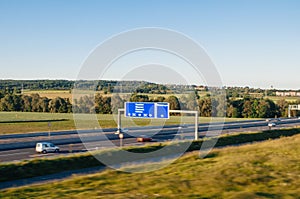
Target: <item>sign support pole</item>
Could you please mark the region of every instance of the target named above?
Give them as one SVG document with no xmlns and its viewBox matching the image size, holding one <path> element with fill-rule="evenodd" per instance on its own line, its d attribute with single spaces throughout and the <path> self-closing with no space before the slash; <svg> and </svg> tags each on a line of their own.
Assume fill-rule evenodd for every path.
<svg viewBox="0 0 300 199">
<path fill-rule="evenodd" d="M 121 127 L 122 129 L 121 120 L 121 112 L 124 112 L 124 109 L 118 109 L 118 122 L 117 126 L 118 124 L 117 129 L 117 133 L 116 131 L 117 134 L 121 133 Z"/>
<path fill-rule="evenodd" d="M 288 116 L 290 119 L 291 115 L 291 110 L 300 110 L 300 104 L 298 105 L 289 105 L 288 108 Z"/>
<path fill-rule="evenodd" d="M 125 117 L 132 117 L 136 116 L 136 113 L 140 113 L 138 114 L 142 115 L 138 118 L 146 118 L 141 116 L 145 114 L 149 114 L 144 108 L 143 102 L 138 103 L 136 102 L 125 102 L 124 105 L 127 108 L 122 109 L 118 109 L 118 128 L 116 134 L 118 134 L 122 133 L 121 118 L 121 112 L 125 112 Z M 158 116 L 158 107 L 160 107 L 162 103 L 152 103 L 150 104 L 154 106 L 153 118 L 162 119 L 169 119 L 169 113 L 181 113 L 194 114 L 195 116 L 195 121 L 194 119 L 195 125 L 195 129 L 194 140 L 198 140 L 199 139 L 198 124 L 199 124 L 198 117 L 198 111 L 186 110 L 169 110 L 169 104 L 163 105 L 161 106 L 166 106 L 167 110 L 167 115 L 163 114 L 162 114 Z M 129 108 L 129 103 L 131 103 L 131 107 L 132 107 L 132 103 L 134 108 Z M 138 106 L 135 104 L 139 104 L 138 108 L 135 108 Z M 151 103 L 146 103 L 144 103 L 148 105 Z M 150 120 L 152 118 L 152 114 L 151 116 Z M 134 111 L 130 110 L 133 109 Z M 141 108 L 140 106 L 141 103 Z"/>
<path fill-rule="evenodd" d="M 199 121 L 198 120 L 198 111 L 196 111 L 195 114 L 195 140 L 198 140 L 199 136 L 198 125 Z"/>
<path fill-rule="evenodd" d="M 199 139 L 198 124 L 199 123 L 198 118 L 198 111 L 184 110 L 170 110 L 170 113 L 185 113 L 194 114 L 195 116 L 195 129 L 194 140 L 198 140 Z"/>
</svg>

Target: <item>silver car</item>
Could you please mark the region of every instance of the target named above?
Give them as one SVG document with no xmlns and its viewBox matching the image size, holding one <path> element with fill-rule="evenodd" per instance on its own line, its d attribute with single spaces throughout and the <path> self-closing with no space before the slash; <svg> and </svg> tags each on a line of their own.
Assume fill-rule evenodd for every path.
<svg viewBox="0 0 300 199">
<path fill-rule="evenodd" d="M 41 143 L 37 143 L 36 146 L 36 152 L 41 153 L 55 152 L 59 152 L 59 147 L 54 145 L 53 143 L 47 142 L 39 142 Z"/>
</svg>

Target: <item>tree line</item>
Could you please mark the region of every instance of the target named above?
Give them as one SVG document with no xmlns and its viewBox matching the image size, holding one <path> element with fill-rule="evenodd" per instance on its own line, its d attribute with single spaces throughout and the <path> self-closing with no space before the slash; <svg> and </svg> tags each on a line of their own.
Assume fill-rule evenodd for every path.
<svg viewBox="0 0 300 199">
<path fill-rule="evenodd" d="M 41 112 L 62 113 L 68 113 L 72 112 L 72 107 L 71 103 L 68 98 L 64 98 L 58 97 L 54 99 L 50 99 L 46 97 L 42 97 L 37 94 L 26 95 L 12 94 L 7 94 L 5 95 L 0 95 L 0 111 L 12 111 L 33 112 Z"/>
<path fill-rule="evenodd" d="M 105 93 L 133 93 L 131 92 L 145 93 L 164 94 L 177 91 L 183 90 L 185 91 L 188 89 L 195 90 L 200 86 L 192 85 L 173 85 L 169 84 L 167 85 L 159 84 L 143 81 L 125 81 L 103 80 L 82 80 L 78 81 L 66 80 L 50 80 L 46 79 L 42 80 L 11 80 L 0 80 L 0 90 L 6 93 L 21 93 L 23 89 L 28 90 L 70 90 L 77 87 L 83 89 L 90 89 L 98 91 L 102 91 Z M 274 96 L 278 90 L 272 87 L 269 89 L 252 88 L 245 86 L 247 87 L 223 87 L 226 91 L 226 95 L 229 97 L 238 98 L 245 97 L 250 94 L 256 97 L 270 96 Z M 202 91 L 213 89 L 206 86 L 201 86 L 206 89 Z M 300 92 L 300 90 L 296 91 Z"/>
<path fill-rule="evenodd" d="M 54 90 L 67 90 L 72 88 L 74 83 L 74 81 L 64 80 L 0 80 L 0 90 L 4 91 L 7 93 L 18 92 L 20 93 L 22 89 L 37 90 L 45 90 L 49 89 Z"/>
<path fill-rule="evenodd" d="M 147 95 L 134 93 L 127 99 L 123 99 L 118 95 L 113 95 L 112 97 L 108 97 L 98 94 L 94 97 L 92 96 L 83 96 L 78 100 L 74 100 L 75 102 L 74 107 L 77 112 L 86 113 L 90 113 L 94 112 L 107 114 L 116 113 L 119 108 L 123 108 L 124 101 L 141 102 L 168 102 L 171 110 L 195 110 L 199 111 L 199 115 L 203 117 L 209 117 L 214 116 L 236 118 L 263 118 L 288 117 L 288 106 L 291 104 L 300 104 L 300 100 L 292 103 L 282 99 L 275 103 L 271 100 L 266 98 L 254 98 L 248 96 L 242 99 L 234 100 L 229 98 L 223 99 L 219 96 L 215 97 L 207 96 L 199 97 L 196 92 L 191 92 L 190 94 L 181 96 L 179 98 L 173 95 L 166 97 L 162 96 L 158 96 L 155 98 L 151 98 Z M 296 116 L 298 112 L 294 111 L 291 115 Z"/>
<path fill-rule="evenodd" d="M 227 97 L 225 101 L 208 95 L 200 97 L 195 91 L 187 95 L 183 95 L 179 98 L 173 95 L 167 97 L 161 96 L 157 96 L 156 98 L 150 99 L 148 95 L 135 93 L 126 99 L 121 98 L 118 94 L 109 96 L 99 94 L 93 95 L 84 95 L 77 99 L 74 99 L 73 105 L 68 98 L 57 97 L 53 99 L 42 97 L 37 94 L 25 95 L 12 93 L 6 94 L 0 92 L 0 111 L 11 111 L 34 112 L 66 113 L 70 113 L 74 111 L 77 113 L 97 113 L 108 114 L 117 113 L 118 108 L 123 108 L 124 101 L 145 102 L 168 102 L 171 110 L 198 110 L 201 117 L 220 116 L 224 116 L 234 118 L 263 118 L 286 117 L 288 116 L 288 107 L 291 103 L 283 99 L 280 100 L 276 103 L 270 99 L 260 98 L 255 98 L 248 96 L 238 100 L 229 98 Z M 291 113 L 296 116 L 297 112 L 295 111 Z M 300 104 L 299 100 L 293 103 Z"/>
</svg>

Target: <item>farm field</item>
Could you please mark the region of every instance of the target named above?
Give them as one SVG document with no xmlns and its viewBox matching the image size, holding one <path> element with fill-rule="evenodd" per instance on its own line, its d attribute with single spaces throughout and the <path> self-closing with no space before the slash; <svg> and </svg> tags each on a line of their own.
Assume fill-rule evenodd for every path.
<svg viewBox="0 0 300 199">
<path fill-rule="evenodd" d="M 71 94 L 70 90 L 32 90 L 34 91 L 28 90 L 24 90 L 23 93 L 25 95 L 35 94 L 39 94 L 42 97 L 46 97 L 50 99 L 53 99 L 57 97 L 66 98 L 72 99 L 72 92 Z"/>
<path fill-rule="evenodd" d="M 112 198 L 116 199 L 121 198 L 297 198 L 300 194 L 299 186 L 300 182 L 300 169 L 299 165 L 300 141 L 300 135 L 296 135 L 291 137 L 283 137 L 279 139 L 235 147 L 228 147 L 221 149 L 215 149 L 204 159 L 199 158 L 199 152 L 197 151 L 188 153 L 173 163 L 162 169 L 146 173 L 128 173 L 107 169 L 105 171 L 85 176 L 74 176 L 68 179 L 58 182 L 15 188 L 4 190 L 0 193 L 0 198 L 81 198 L 85 197 L 96 198 Z M 151 163 L 154 166 L 159 163 Z M 132 169 L 140 166 L 132 166 Z"/>
<path fill-rule="evenodd" d="M 300 97 L 288 97 L 274 96 L 268 96 L 267 98 L 275 102 L 276 103 L 280 100 L 284 99 L 288 102 L 295 102 L 300 100 Z"/>
<path fill-rule="evenodd" d="M 25 95 L 38 94 L 42 97 L 46 97 L 50 99 L 57 98 L 55 97 L 67 98 L 72 99 L 72 94 L 71 90 L 24 90 L 23 93 Z M 148 95 L 150 99 L 154 99 L 158 97 L 158 96 L 162 96 L 166 98 L 167 98 L 170 96 L 175 95 L 178 97 L 179 97 L 183 94 L 142 94 L 144 95 Z M 102 91 L 98 91 L 95 93 L 99 93 L 103 95 L 103 96 L 110 97 L 114 94 L 112 93 L 104 94 L 104 92 Z M 202 91 L 197 93 L 200 95 L 201 96 L 204 96 L 209 93 L 207 92 Z M 129 96 L 133 93 L 123 93 L 119 95 Z"/>
<path fill-rule="evenodd" d="M 0 112 L 0 134 L 19 133 L 36 132 L 49 130 L 49 122 L 51 123 L 50 130 L 52 131 L 65 130 L 69 130 L 76 129 L 74 122 L 73 114 L 63 113 L 43 113 L 21 112 Z M 128 127 L 128 126 L 163 125 L 164 121 L 167 125 L 183 123 L 181 124 L 189 124 L 194 122 L 194 117 L 189 117 L 171 116 L 169 120 L 160 120 L 140 119 L 136 119 L 132 120 L 128 118 L 122 117 L 122 124 L 124 128 Z M 98 121 L 101 127 L 104 128 L 117 127 L 117 119 L 116 115 L 104 114 L 97 114 Z M 201 117 L 199 119 L 199 123 L 205 123 L 210 122 L 211 118 Z M 225 118 L 225 121 L 238 121 L 247 120 L 249 119 L 237 118 Z M 216 121 L 222 121 L 222 118 L 212 118 Z M 93 126 L 88 128 L 94 128 Z"/>
<path fill-rule="evenodd" d="M 70 98 L 68 99 L 72 100 L 72 94 L 70 90 L 25 90 L 24 89 L 23 94 L 27 95 L 34 94 L 38 94 L 42 97 L 46 97 L 50 99 L 52 99 L 57 97 L 66 98 Z M 292 97 L 288 96 L 286 97 L 276 96 L 269 96 L 265 97 L 277 103 L 277 101 L 284 99 L 289 102 L 294 102 L 298 100 L 300 100 L 300 97 Z M 158 97 L 158 96 L 162 96 L 166 98 L 174 94 L 144 94 L 149 96 L 149 99 L 154 99 Z M 206 96 L 209 92 L 203 91 L 199 91 L 198 94 L 201 98 L 202 97 Z M 263 94 L 259 93 L 249 93 L 254 97 L 262 97 Z M 100 91 L 96 93 L 100 93 L 104 96 L 110 97 L 114 94 L 108 93 L 109 94 L 104 94 L 103 91 Z M 130 93 L 126 94 L 126 93 L 120 95 L 129 96 L 130 96 Z M 180 98 L 180 96 L 183 94 L 176 94 L 174 95 Z M 243 99 L 241 98 L 235 98 L 238 99 Z"/>
</svg>

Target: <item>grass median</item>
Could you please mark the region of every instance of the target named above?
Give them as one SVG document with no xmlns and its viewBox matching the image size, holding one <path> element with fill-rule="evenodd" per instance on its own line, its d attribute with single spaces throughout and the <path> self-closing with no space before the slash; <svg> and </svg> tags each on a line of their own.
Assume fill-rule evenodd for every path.
<svg viewBox="0 0 300 199">
<path fill-rule="evenodd" d="M 89 129 L 98 128 L 98 126 L 90 126 L 90 122 L 82 122 L 83 126 L 76 127 L 74 119 L 72 113 L 45 113 L 23 112 L 0 112 L 0 135 L 4 134 L 23 133 L 34 132 L 57 131 L 62 130 L 73 130 L 78 128 L 82 128 Z M 169 120 L 153 119 L 137 119 L 127 118 L 122 115 L 122 124 L 124 128 L 132 127 L 137 126 L 158 126 L 180 124 L 193 124 L 195 120 L 193 116 L 186 116 L 182 117 L 178 116 L 171 116 Z M 117 128 L 117 115 L 107 114 L 96 114 L 96 117 L 101 128 Z M 223 118 L 218 118 L 200 117 L 199 120 L 200 123 L 210 123 L 212 118 L 214 122 L 223 121 Z M 225 122 L 237 121 L 250 120 L 243 118 L 225 118 Z M 90 118 L 91 114 L 87 114 L 87 118 Z M 85 114 L 81 114 L 82 118 L 84 119 Z"/>
</svg>

